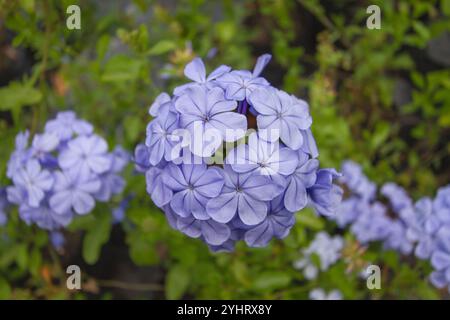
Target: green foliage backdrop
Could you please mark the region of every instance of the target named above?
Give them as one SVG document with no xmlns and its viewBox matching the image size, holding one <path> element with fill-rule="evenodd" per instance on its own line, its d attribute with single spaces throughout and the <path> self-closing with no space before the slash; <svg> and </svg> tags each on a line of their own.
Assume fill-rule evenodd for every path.
<svg viewBox="0 0 450 320">
<path fill-rule="evenodd" d="M 393 180 L 406 188 L 413 197 L 433 196 L 437 188 L 450 182 L 450 74 L 448 57 L 436 61 L 434 41 L 450 30 L 450 1 L 348 1 L 288 0 L 222 1 L 188 0 L 174 1 L 0 0 L 0 185 L 7 185 L 6 163 L 14 146 L 14 137 L 21 130 L 41 131 L 46 120 L 60 110 L 71 109 L 95 125 L 96 130 L 112 144 L 121 144 L 129 150 L 144 139 L 149 106 L 157 94 L 183 82 L 183 66 L 195 56 L 206 57 L 208 70 L 222 63 L 238 68 L 251 68 L 258 54 L 268 52 L 274 56 L 264 75 L 274 84 L 309 101 L 314 122 L 313 131 L 319 146 L 322 165 L 339 168 L 343 160 L 352 159 L 362 164 L 366 174 L 378 184 Z M 335 226 L 308 210 L 297 213 L 297 223 L 286 240 L 273 242 L 265 249 L 250 249 L 242 245 L 232 254 L 211 254 L 205 245 L 170 229 L 164 217 L 146 194 L 144 177 L 134 174 L 131 166 L 127 171 L 127 191 L 135 194 L 126 213 L 127 219 L 119 226 L 112 226 L 109 206 L 98 206 L 93 214 L 77 219 L 66 233 L 67 244 L 63 252 L 56 252 L 48 242 L 48 234 L 19 220 L 16 211 L 10 215 L 8 224 L 0 229 L 0 298 L 26 299 L 35 298 L 105 298 L 124 297 L 147 298 L 210 298 L 305 299 L 312 288 L 339 289 L 347 299 L 446 298 L 446 294 L 431 287 L 426 277 L 430 270 L 428 264 L 374 246 L 363 251 L 350 234 L 346 234 L 346 256 L 315 281 L 306 281 L 301 273 L 292 266 L 319 229 L 337 233 Z M 367 261 L 383 265 L 383 288 L 369 292 L 354 265 L 363 266 Z M 83 290 L 74 292 L 65 288 L 65 266 L 74 263 L 81 264 L 83 272 Z M 66 8 L 75 2 L 81 7 L 81 30 L 67 30 L 66 25 Z M 373 31 L 366 28 L 368 4 L 379 4 L 382 14 L 382 29 Z M 129 260 L 123 273 L 134 274 L 138 269 L 142 276 L 139 281 L 110 271 Z M 110 254 L 115 245 L 125 249 L 125 255 Z"/>
</svg>

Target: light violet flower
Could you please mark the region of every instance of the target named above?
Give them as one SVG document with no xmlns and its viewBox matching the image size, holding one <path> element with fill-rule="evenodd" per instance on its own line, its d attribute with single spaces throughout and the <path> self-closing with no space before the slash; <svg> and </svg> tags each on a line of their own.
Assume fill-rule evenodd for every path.
<svg viewBox="0 0 450 320">
<path fill-rule="evenodd" d="M 101 184 L 100 180 L 96 176 L 92 176 L 85 178 L 82 176 L 76 176 L 72 174 L 59 172 L 55 172 L 55 180 L 54 193 L 50 198 L 49 203 L 51 208 L 56 212 L 60 214 L 64 214 L 72 209 L 77 213 L 81 215 L 87 214 L 94 208 L 95 204 L 94 194 L 99 191 Z"/>
<path fill-rule="evenodd" d="M 214 85 L 214 80 L 215 80 L 230 71 L 231 69 L 229 66 L 222 65 L 210 73 L 208 77 L 206 77 L 206 69 L 202 59 L 198 58 L 194 58 L 191 62 L 187 64 L 184 70 L 185 76 L 195 82 L 185 84 L 178 87 L 174 89 L 174 95 L 179 96 L 186 92 L 185 91 L 196 87 L 197 86 L 205 87 L 211 89 Z"/>
<path fill-rule="evenodd" d="M 83 120 L 76 118 L 76 114 L 71 111 L 67 111 L 63 112 L 59 112 L 56 117 L 56 119 L 50 120 L 46 123 L 45 128 L 45 132 L 49 133 L 53 133 L 57 135 L 60 140 L 67 140 L 71 138 L 75 133 L 81 135 L 90 135 L 93 131 L 93 126 L 89 123 Z"/>
<path fill-rule="evenodd" d="M 288 178 L 287 186 L 284 198 L 284 204 L 287 209 L 292 212 L 298 211 L 304 208 L 308 203 L 307 188 L 311 187 L 316 183 L 317 175 L 316 173 L 319 165 L 318 159 L 309 159 L 309 155 L 300 150 L 296 154 L 298 160 L 297 165 L 292 174 Z"/>
<path fill-rule="evenodd" d="M 233 171 L 230 166 L 226 165 L 224 171 L 225 183 L 222 191 L 220 195 L 208 201 L 206 208 L 209 216 L 216 221 L 222 223 L 228 223 L 236 214 L 245 225 L 256 225 L 262 222 L 266 218 L 268 211 L 268 206 L 266 202 L 273 199 L 282 192 L 283 188 L 277 184 L 273 183 L 268 177 L 252 173 L 240 174 Z"/>
<path fill-rule="evenodd" d="M 310 201 L 317 213 L 324 216 L 334 216 L 336 213 L 338 207 L 341 202 L 343 194 L 343 189 L 336 185 L 332 181 L 341 175 L 334 169 L 321 169 L 317 171 L 317 179 L 315 183 L 312 187 L 308 188 L 308 193 Z"/>
<path fill-rule="evenodd" d="M 225 90 L 225 95 L 227 99 L 242 101 L 248 98 L 253 91 L 261 87 L 269 87 L 269 82 L 265 79 L 259 76 L 271 58 L 271 55 L 265 54 L 258 58 L 257 62 L 253 71 L 253 72 L 245 70 L 236 70 L 225 74 L 217 79 L 217 83 Z"/>
<path fill-rule="evenodd" d="M 258 130 L 269 130 L 267 131 L 277 130 L 281 140 L 285 145 L 294 150 L 298 150 L 303 144 L 303 137 L 302 130 L 308 130 L 312 123 L 312 119 L 309 113 L 309 106 L 302 100 L 297 99 L 280 90 L 267 88 L 255 90 L 250 96 L 249 101 L 258 114 L 257 117 Z M 273 142 L 274 135 L 270 135 L 271 138 Z"/>
<path fill-rule="evenodd" d="M 164 183 L 173 191 L 173 196 L 170 202 L 171 207 L 180 217 L 187 217 L 192 214 L 196 219 L 202 220 L 206 220 L 210 219 L 205 208 L 209 199 L 217 197 L 220 193 L 224 184 L 224 179 L 222 174 L 218 168 L 207 168 L 206 164 L 184 164 L 180 167 L 173 164 L 169 164 L 166 169 L 166 174 L 163 179 Z"/>
<path fill-rule="evenodd" d="M 62 169 L 71 171 L 73 174 L 82 176 L 84 178 L 88 178 L 91 173 L 98 174 L 104 173 L 111 168 L 112 160 L 107 154 L 107 149 L 108 147 L 106 141 L 102 138 L 96 135 L 89 136 L 80 136 L 68 142 L 67 148 L 61 152 L 58 158 L 58 162 Z"/>
<path fill-rule="evenodd" d="M 244 115 L 232 112 L 236 107 L 236 102 L 225 100 L 223 90 L 217 87 L 207 91 L 204 87 L 195 86 L 177 99 L 175 106 L 180 115 L 180 128 L 186 128 L 191 134 L 190 150 L 196 155 L 203 156 L 211 156 L 218 148 L 222 143 L 223 140 L 230 142 L 235 141 L 243 136 L 247 128 L 247 120 Z M 227 129 L 236 130 L 240 131 L 234 135 L 227 134 Z"/>
<path fill-rule="evenodd" d="M 51 189 L 53 185 L 54 179 L 50 172 L 46 170 L 42 170 L 41 166 L 37 160 L 32 159 L 27 162 L 25 167 L 20 169 L 14 174 L 13 179 L 14 184 L 21 188 L 25 190 L 27 194 L 27 204 L 31 207 L 38 207 L 41 201 L 45 197 L 45 192 Z"/>
<path fill-rule="evenodd" d="M 149 150 L 149 161 L 152 166 L 157 165 L 164 156 L 165 161 L 170 161 L 179 156 L 174 151 L 174 147 L 181 138 L 173 133 L 178 127 L 178 116 L 170 111 L 165 117 L 156 119 L 150 122 L 147 128 L 147 138 L 145 143 Z"/>
<path fill-rule="evenodd" d="M 234 171 L 240 173 L 244 173 L 254 171 L 262 175 L 273 176 L 277 176 L 280 174 L 286 176 L 292 174 L 296 168 L 298 163 L 297 153 L 286 147 L 280 147 L 279 141 L 273 142 L 269 142 L 259 137 L 257 133 L 252 133 L 248 139 L 248 144 L 241 144 L 227 154 L 226 162 L 231 165 Z"/>
<path fill-rule="evenodd" d="M 295 218 L 292 212 L 288 211 L 284 206 L 282 196 L 279 196 L 271 201 L 269 207 L 269 212 L 270 212 L 264 221 L 258 225 L 247 230 L 244 237 L 246 244 L 252 247 L 263 247 L 267 246 L 270 240 L 274 237 L 281 239 L 287 236 L 295 222 Z"/>
</svg>

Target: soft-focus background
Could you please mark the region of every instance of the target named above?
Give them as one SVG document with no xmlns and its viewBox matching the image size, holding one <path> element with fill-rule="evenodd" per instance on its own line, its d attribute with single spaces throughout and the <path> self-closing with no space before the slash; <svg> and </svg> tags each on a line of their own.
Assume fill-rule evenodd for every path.
<svg viewBox="0 0 450 320">
<path fill-rule="evenodd" d="M 96 131 L 107 139 L 110 145 L 121 144 L 130 151 L 145 138 L 145 127 L 149 119 L 148 108 L 157 94 L 186 81 L 183 77 L 183 66 L 195 56 L 203 57 L 209 70 L 221 64 L 250 70 L 259 54 L 271 52 L 273 59 L 263 74 L 271 83 L 308 101 L 314 121 L 312 128 L 319 147 L 321 166 L 339 168 L 343 160 L 351 159 L 361 164 L 369 178 L 379 184 L 392 180 L 406 188 L 411 197 L 434 196 L 437 188 L 450 182 L 450 0 L 381 1 L 284 0 L 232 1 L 181 0 L 177 1 L 104 1 L 0 0 L 0 185 L 7 185 L 6 164 L 14 147 L 14 137 L 21 130 L 41 131 L 46 120 L 60 110 L 73 109 L 81 117 L 93 123 Z M 78 219 L 64 232 L 65 244 L 61 249 L 51 246 L 47 232 L 24 224 L 13 210 L 7 224 L 0 228 L 0 299 L 93 299 L 136 298 L 153 299 L 202 298 L 307 299 L 312 288 L 339 289 L 346 299 L 420 299 L 449 298 L 446 290 L 438 291 L 426 280 L 431 268 L 427 262 L 386 250 L 375 244 L 363 249 L 349 233 L 336 228 L 335 224 L 317 216 L 309 209 L 297 214 L 297 222 L 287 239 L 274 241 L 265 249 L 249 249 L 242 242 L 234 253 L 212 254 L 202 242 L 173 231 L 146 193 L 144 177 L 135 174 L 131 165 L 126 172 L 127 186 L 125 194 L 132 197 L 124 221 L 112 224 L 111 206 L 97 205 L 94 213 Z M 316 279 L 309 282 L 294 265 L 317 232 L 322 230 L 341 235 L 346 239 L 342 258 Z M 382 266 L 383 277 L 381 290 L 368 290 L 359 272 L 369 262 Z M 66 265 L 79 264 L 82 270 L 83 291 L 66 290 Z M 77 3 L 81 9 L 81 30 L 68 30 L 66 26 L 66 7 Z M 381 30 L 366 29 L 367 6 L 377 3 L 381 9 Z"/>
</svg>

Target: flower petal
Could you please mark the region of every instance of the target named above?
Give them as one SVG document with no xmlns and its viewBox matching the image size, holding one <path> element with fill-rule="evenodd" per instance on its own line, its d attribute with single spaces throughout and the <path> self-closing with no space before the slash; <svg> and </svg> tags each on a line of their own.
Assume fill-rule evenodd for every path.
<svg viewBox="0 0 450 320">
<path fill-rule="evenodd" d="M 211 219 L 206 221 L 202 221 L 201 225 L 201 229 L 203 237 L 204 237 L 206 242 L 211 245 L 220 245 L 230 238 L 231 232 L 228 226 L 222 223 L 219 223 Z"/>
<path fill-rule="evenodd" d="M 192 61 L 185 66 L 184 73 L 186 77 L 196 82 L 201 83 L 205 83 L 206 79 L 206 73 L 205 66 L 201 58 L 194 58 Z"/>
<path fill-rule="evenodd" d="M 85 214 L 89 213 L 95 206 L 95 201 L 93 197 L 87 193 L 78 191 L 73 193 L 73 207 L 75 212 L 82 215 Z"/>
<path fill-rule="evenodd" d="M 295 177 L 291 177 L 285 193 L 284 203 L 286 208 L 287 209 L 292 212 L 298 211 L 304 208 L 307 204 L 307 194 L 306 189 L 301 181 Z"/>
<path fill-rule="evenodd" d="M 262 201 L 257 200 L 251 197 L 242 194 L 239 198 L 238 209 L 238 213 L 239 217 L 244 224 L 249 225 L 257 225 L 265 219 L 267 215 L 267 205 Z"/>
<path fill-rule="evenodd" d="M 235 192 L 230 192 L 228 193 L 223 193 L 217 197 L 210 199 L 207 204 L 206 207 L 207 212 L 211 218 L 218 222 L 222 223 L 226 223 L 230 221 L 235 215 L 237 210 L 238 204 L 238 199 Z"/>
</svg>

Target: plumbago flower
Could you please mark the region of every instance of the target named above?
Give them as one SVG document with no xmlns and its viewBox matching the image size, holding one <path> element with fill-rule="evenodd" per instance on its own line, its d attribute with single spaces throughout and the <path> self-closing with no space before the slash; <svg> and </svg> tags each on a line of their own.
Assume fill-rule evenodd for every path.
<svg viewBox="0 0 450 320">
<path fill-rule="evenodd" d="M 237 105 L 235 101 L 230 101 L 225 99 L 223 90 L 219 88 L 214 88 L 210 90 L 199 86 L 195 86 L 176 100 L 175 107 L 179 113 L 180 117 L 179 124 L 181 128 L 187 129 L 193 139 L 190 145 L 190 149 L 195 155 L 203 157 L 212 156 L 222 143 L 223 140 L 230 142 L 235 141 L 243 136 L 247 127 L 247 118 L 242 114 L 233 112 Z M 238 135 L 227 135 L 227 129 L 230 132 L 238 132 Z M 213 142 L 209 142 L 212 138 Z"/>
<path fill-rule="evenodd" d="M 310 204 L 321 215 L 333 215 L 343 191 L 332 182 L 340 175 L 334 169 L 319 169 L 318 151 L 311 129 L 312 119 L 306 102 L 273 87 L 260 75 L 272 56 L 266 54 L 258 58 L 254 71 L 232 69 L 227 66 L 220 66 L 208 75 L 204 63 L 198 57 L 185 66 L 184 74 L 193 82 L 174 88 L 173 97 L 166 93 L 160 93 L 148 110 L 153 119 L 148 124 L 145 143 L 137 145 L 134 156 L 136 170 L 145 174 L 148 192 L 155 205 L 162 209 L 171 227 L 193 238 L 203 239 L 213 251 L 231 251 L 237 241 L 243 241 L 250 247 L 262 247 L 268 245 L 272 238 L 282 239 L 287 236 L 295 221 L 295 213 Z"/>
<path fill-rule="evenodd" d="M 309 129 L 312 123 L 312 119 L 309 113 L 309 109 L 306 102 L 289 95 L 283 91 L 272 88 L 258 88 L 249 96 L 249 101 L 258 114 L 257 119 L 258 130 L 266 130 L 279 132 L 280 138 L 285 145 L 294 150 L 298 150 L 303 144 L 303 138 L 302 131 Z"/>
<path fill-rule="evenodd" d="M 18 134 L 16 138 L 16 149 L 12 154 L 8 164 L 8 177 L 12 179 L 12 184 L 6 188 L 8 202 L 18 205 L 19 217 L 28 224 L 35 224 L 44 229 L 53 230 L 66 226 L 73 220 L 74 216 L 87 214 L 93 210 L 97 201 L 109 201 L 113 195 L 122 192 L 125 183 L 120 174 L 129 161 L 129 155 L 120 147 L 109 153 L 106 141 L 99 136 L 93 133 L 93 126 L 86 121 L 76 118 L 75 113 L 69 111 L 59 113 L 55 119 L 48 121 L 45 127 L 45 132 L 34 136 L 30 147 L 28 147 L 29 132 Z"/>
<path fill-rule="evenodd" d="M 332 237 L 325 232 L 318 232 L 308 248 L 302 250 L 303 256 L 304 257 L 294 262 L 294 268 L 303 270 L 305 278 L 310 279 L 315 279 L 318 275 L 320 271 L 325 271 L 329 269 L 331 265 L 335 264 L 341 256 L 341 252 L 344 246 L 344 241 L 342 237 L 338 236 Z M 315 255 L 319 258 L 319 265 L 316 265 L 313 261 L 312 256 Z"/>
<path fill-rule="evenodd" d="M 391 181 L 383 185 L 380 192 L 384 199 L 377 199 L 377 187 L 364 175 L 360 166 L 352 161 L 346 161 L 342 166 L 343 176 L 339 179 L 349 191 L 350 195 L 342 201 L 338 208 L 336 216 L 332 217 L 341 228 L 348 226 L 359 242 L 366 245 L 376 241 L 383 243 L 383 248 L 397 251 L 402 254 L 407 255 L 412 253 L 420 259 L 430 261 L 434 270 L 430 276 L 430 280 L 436 287 L 441 288 L 447 287 L 450 293 L 450 186 L 446 186 L 439 189 L 435 198 L 423 197 L 414 203 L 405 190 Z"/>
<path fill-rule="evenodd" d="M 218 84 L 213 81 L 215 80 L 223 75 L 228 73 L 231 69 L 230 67 L 223 65 L 212 71 L 208 77 L 206 77 L 206 70 L 205 66 L 203 62 L 200 58 L 195 58 L 192 62 L 187 65 L 184 71 L 185 76 L 195 82 L 182 85 L 174 89 L 174 95 L 179 96 L 188 89 L 194 88 L 198 85 L 208 88 L 211 88 Z"/>
</svg>

